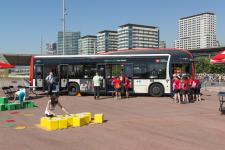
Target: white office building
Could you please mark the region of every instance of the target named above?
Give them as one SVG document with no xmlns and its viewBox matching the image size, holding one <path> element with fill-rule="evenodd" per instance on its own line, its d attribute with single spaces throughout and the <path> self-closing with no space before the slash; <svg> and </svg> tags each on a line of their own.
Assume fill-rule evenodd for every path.
<svg viewBox="0 0 225 150">
<path fill-rule="evenodd" d="M 121 25 L 117 31 L 118 33 L 118 50 L 128 49 L 137 48 L 158 48 L 159 46 L 159 31 L 158 27 L 142 25 L 134 24 L 124 24 L 126 25 Z"/>
<path fill-rule="evenodd" d="M 79 54 L 82 55 L 91 55 L 96 54 L 97 48 L 97 36 L 90 35 L 86 35 L 88 36 L 85 36 L 78 40 L 80 41 L 78 43 L 79 47 Z"/>
<path fill-rule="evenodd" d="M 110 51 L 117 50 L 118 44 L 118 40 L 117 31 L 103 30 L 105 31 L 102 31 L 98 32 L 97 37 L 97 52 L 106 52 Z"/>
<path fill-rule="evenodd" d="M 210 48 L 215 47 L 217 46 L 216 33 L 216 17 L 214 13 L 206 12 L 207 13 L 203 13 L 191 16 L 180 18 L 179 23 L 178 39 L 176 40 L 175 41 L 175 46 L 176 48 L 189 49 Z"/>
</svg>

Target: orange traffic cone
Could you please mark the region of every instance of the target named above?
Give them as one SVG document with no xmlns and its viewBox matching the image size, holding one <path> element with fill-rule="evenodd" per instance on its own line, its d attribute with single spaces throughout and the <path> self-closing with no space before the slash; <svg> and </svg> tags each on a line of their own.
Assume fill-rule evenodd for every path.
<svg viewBox="0 0 225 150">
<path fill-rule="evenodd" d="M 78 92 L 76 96 L 82 96 L 80 92 Z"/>
</svg>

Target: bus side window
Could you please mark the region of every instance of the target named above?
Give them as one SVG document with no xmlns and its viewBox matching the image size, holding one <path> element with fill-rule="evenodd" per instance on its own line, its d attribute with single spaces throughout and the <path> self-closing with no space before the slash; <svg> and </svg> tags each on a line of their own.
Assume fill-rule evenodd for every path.
<svg viewBox="0 0 225 150">
<path fill-rule="evenodd" d="M 84 74 L 83 78 L 93 78 L 95 76 L 96 70 L 96 65 L 84 65 Z"/>
<path fill-rule="evenodd" d="M 68 78 L 75 79 L 75 72 L 74 67 L 76 66 L 70 65 L 68 67 Z"/>
<path fill-rule="evenodd" d="M 134 64 L 133 69 L 133 74 L 134 78 L 146 78 L 147 74 L 147 68 L 146 64 Z"/>
</svg>

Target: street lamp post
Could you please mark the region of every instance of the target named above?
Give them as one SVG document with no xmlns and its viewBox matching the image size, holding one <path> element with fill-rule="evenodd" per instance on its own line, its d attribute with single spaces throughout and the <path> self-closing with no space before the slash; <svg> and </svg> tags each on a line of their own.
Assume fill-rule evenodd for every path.
<svg viewBox="0 0 225 150">
<path fill-rule="evenodd" d="M 63 56 L 65 53 L 65 24 L 66 10 L 66 0 L 63 0 L 63 20 L 62 18 L 63 24 Z"/>
</svg>

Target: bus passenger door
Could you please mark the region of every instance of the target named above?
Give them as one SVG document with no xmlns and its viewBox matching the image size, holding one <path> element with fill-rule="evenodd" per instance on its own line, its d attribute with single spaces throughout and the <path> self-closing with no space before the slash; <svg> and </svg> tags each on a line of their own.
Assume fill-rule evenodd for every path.
<svg viewBox="0 0 225 150">
<path fill-rule="evenodd" d="M 44 79 L 45 81 L 44 76 L 44 66 L 42 65 L 35 65 L 35 85 L 37 88 L 35 89 L 40 90 L 44 90 Z"/>
<path fill-rule="evenodd" d="M 60 90 L 58 91 L 64 91 L 64 92 L 68 91 L 68 65 L 66 64 L 61 64 L 63 65 L 59 65 L 59 71 L 58 76 L 59 74 L 59 80 L 58 85 L 59 87 L 56 86 L 56 91 Z"/>
<path fill-rule="evenodd" d="M 107 93 L 111 92 L 111 94 L 114 90 L 114 87 L 112 85 L 112 65 L 111 64 L 107 64 L 106 67 L 106 69 L 105 74 L 106 72 L 105 77 L 106 87 L 106 91 Z"/>
<path fill-rule="evenodd" d="M 103 81 L 102 81 L 100 86 L 100 90 L 101 94 L 103 91 L 105 94 L 106 90 L 106 87 L 105 82 L 106 84 L 105 79 L 105 64 L 97 64 L 97 71 L 99 74 L 99 76 L 103 77 Z"/>
<path fill-rule="evenodd" d="M 133 79 L 132 81 L 133 75 L 133 64 L 124 64 L 123 69 L 123 73 L 127 78 L 128 76 L 128 78 L 130 81 L 130 86 L 133 92 Z"/>
</svg>

